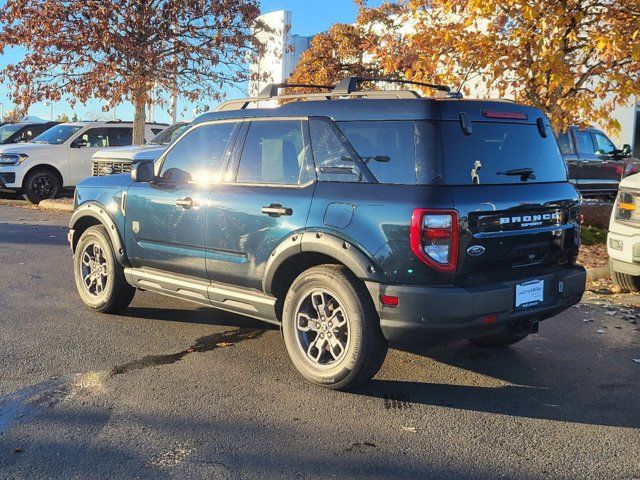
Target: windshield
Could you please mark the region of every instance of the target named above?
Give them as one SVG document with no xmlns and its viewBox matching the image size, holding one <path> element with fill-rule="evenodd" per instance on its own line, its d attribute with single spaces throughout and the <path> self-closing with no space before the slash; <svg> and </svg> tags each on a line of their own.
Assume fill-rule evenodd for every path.
<svg viewBox="0 0 640 480">
<path fill-rule="evenodd" d="M 445 183 L 452 185 L 525 183 L 548 182 L 558 182 L 567 181 L 567 170 L 554 136 L 548 126 L 549 135 L 542 137 L 536 124 L 521 124 L 501 122 L 473 122 L 471 134 L 465 135 L 459 122 L 442 122 L 442 142 L 444 157 Z"/>
<path fill-rule="evenodd" d="M 35 138 L 32 142 L 44 144 L 59 145 L 63 143 L 67 140 L 74 134 L 84 127 L 80 126 L 66 125 L 59 125 L 51 128 Z"/>
<path fill-rule="evenodd" d="M 150 143 L 157 145 L 169 145 L 175 141 L 188 127 L 188 124 L 175 124 L 161 131 Z"/>
<path fill-rule="evenodd" d="M 0 143 L 3 143 L 11 137 L 15 133 L 24 127 L 24 125 L 11 124 L 7 124 L 0 127 Z"/>
</svg>

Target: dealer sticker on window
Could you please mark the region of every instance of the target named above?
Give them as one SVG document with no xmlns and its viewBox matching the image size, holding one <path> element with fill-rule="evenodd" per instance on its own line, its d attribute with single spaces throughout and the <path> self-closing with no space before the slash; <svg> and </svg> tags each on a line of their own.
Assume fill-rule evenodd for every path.
<svg viewBox="0 0 640 480">
<path fill-rule="evenodd" d="M 533 306 L 538 304 L 544 300 L 544 280 L 532 280 L 515 285 L 515 308 L 524 308 Z"/>
</svg>

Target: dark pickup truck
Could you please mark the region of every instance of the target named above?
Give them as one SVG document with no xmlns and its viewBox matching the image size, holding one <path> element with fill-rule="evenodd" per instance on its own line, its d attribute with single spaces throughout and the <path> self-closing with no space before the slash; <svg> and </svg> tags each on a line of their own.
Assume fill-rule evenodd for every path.
<svg viewBox="0 0 640 480">
<path fill-rule="evenodd" d="M 570 180 L 575 183 L 582 196 L 607 196 L 616 194 L 620 180 L 629 175 L 640 171 L 640 160 L 631 157 L 631 145 L 624 145 L 622 149 L 618 149 L 605 133 L 595 128 L 582 129 L 576 126 L 572 126 L 564 133 L 558 135 L 559 146 L 568 168 Z"/>
</svg>

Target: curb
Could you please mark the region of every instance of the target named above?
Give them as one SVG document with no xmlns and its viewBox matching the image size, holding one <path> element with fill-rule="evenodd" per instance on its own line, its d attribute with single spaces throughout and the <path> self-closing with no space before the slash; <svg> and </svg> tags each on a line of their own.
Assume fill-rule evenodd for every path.
<svg viewBox="0 0 640 480">
<path fill-rule="evenodd" d="M 610 269 L 607 265 L 606 267 L 588 268 L 586 270 L 586 281 L 591 282 L 605 278 L 610 277 Z"/>
<path fill-rule="evenodd" d="M 42 210 L 52 211 L 67 212 L 73 212 L 74 210 L 73 199 L 65 199 L 61 200 L 59 199 L 57 200 L 43 200 L 38 204 L 38 208 Z"/>
</svg>

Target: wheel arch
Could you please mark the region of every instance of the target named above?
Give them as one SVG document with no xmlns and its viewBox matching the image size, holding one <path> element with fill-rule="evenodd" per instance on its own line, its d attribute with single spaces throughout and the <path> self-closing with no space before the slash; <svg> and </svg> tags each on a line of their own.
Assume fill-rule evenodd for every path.
<svg viewBox="0 0 640 480">
<path fill-rule="evenodd" d="M 265 293 L 273 295 L 282 300 L 288 288 L 295 278 L 306 269 L 323 264 L 334 264 L 343 265 L 355 276 L 363 281 L 384 282 L 384 275 L 373 259 L 358 246 L 349 241 L 331 233 L 307 231 L 299 235 L 293 235 L 279 245 L 273 252 L 267 263 L 263 280 L 263 289 Z"/>
<path fill-rule="evenodd" d="M 106 229 L 112 243 L 117 260 L 121 265 L 130 266 L 124 247 L 124 244 L 113 219 L 109 214 L 104 206 L 97 202 L 88 202 L 83 204 L 74 211 L 69 224 L 70 231 L 69 236 L 70 245 L 74 253 L 79 240 L 83 233 L 92 226 L 101 225 Z"/>
<path fill-rule="evenodd" d="M 54 166 L 50 164 L 42 163 L 43 164 L 38 164 L 31 167 L 25 173 L 23 177 L 22 184 L 22 188 L 24 192 L 25 186 L 26 181 L 30 174 L 37 170 L 44 170 L 49 171 L 55 174 L 58 178 L 60 182 L 60 188 L 64 188 L 64 178 L 60 170 Z"/>
</svg>

